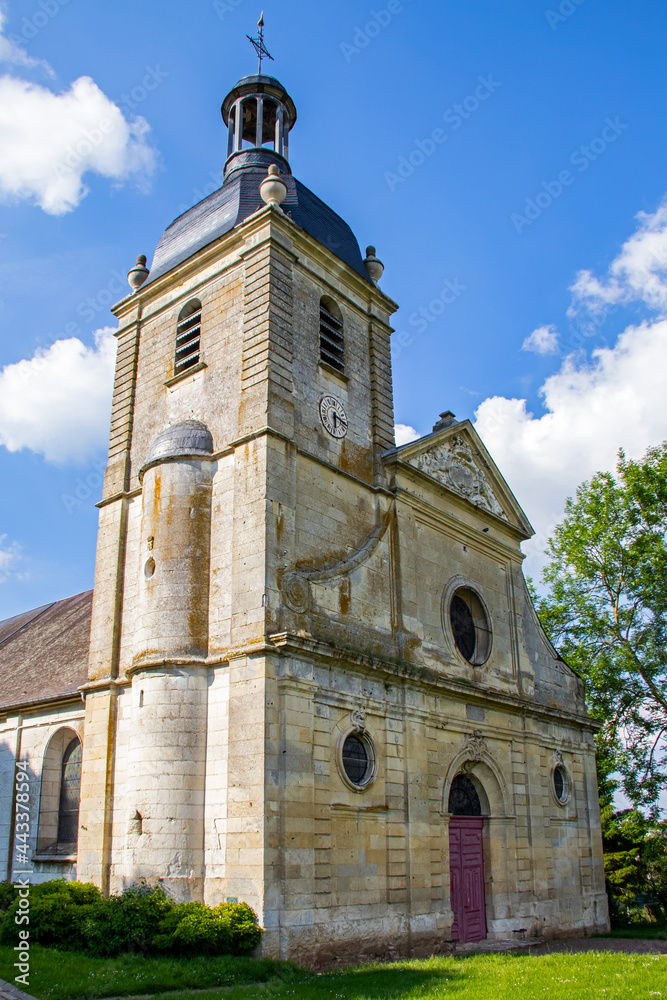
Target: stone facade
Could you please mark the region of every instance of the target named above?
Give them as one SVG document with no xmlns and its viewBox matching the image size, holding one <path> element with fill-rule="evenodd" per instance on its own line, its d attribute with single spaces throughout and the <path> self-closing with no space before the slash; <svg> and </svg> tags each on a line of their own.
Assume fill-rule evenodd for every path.
<svg viewBox="0 0 667 1000">
<path fill-rule="evenodd" d="M 554 652 L 539 626 L 523 580 L 521 544 L 533 531 L 469 421 L 454 422 L 401 449 L 394 446 L 389 321 L 397 306 L 386 294 L 277 207 L 263 207 L 117 304 L 118 350 L 109 457 L 100 517 L 85 714 L 77 877 L 116 892 L 141 877 L 159 879 L 179 899 L 247 900 L 265 927 L 262 954 L 317 963 L 364 957 L 437 952 L 450 947 L 453 918 L 449 852 L 449 790 L 458 774 L 470 779 L 481 808 L 486 933 L 491 940 L 578 935 L 607 927 L 592 724 L 585 712 L 582 683 Z M 200 362 L 189 372 L 174 376 L 174 348 L 178 313 L 195 297 L 202 305 Z M 344 320 L 345 373 L 320 361 L 320 301 L 334 300 Z M 463 656 L 450 613 L 456 594 L 471 594 L 475 630 L 483 630 L 484 656 Z M 351 781 L 343 756 L 348 736 L 355 734 L 369 756 L 364 782 Z M 347 431 L 338 438 L 326 431 L 319 405 L 331 394 L 347 414 Z M 166 447 L 151 451 L 166 430 Z"/>
</svg>

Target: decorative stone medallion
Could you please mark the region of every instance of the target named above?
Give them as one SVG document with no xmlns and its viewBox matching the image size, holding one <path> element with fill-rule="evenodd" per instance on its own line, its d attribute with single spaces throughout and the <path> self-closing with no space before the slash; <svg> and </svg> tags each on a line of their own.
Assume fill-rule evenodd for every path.
<svg viewBox="0 0 667 1000">
<path fill-rule="evenodd" d="M 411 463 L 423 472 L 476 505 L 493 513 L 498 516 L 505 517 L 503 510 L 487 481 L 483 471 L 477 465 L 470 446 L 463 436 L 455 436 L 438 446 L 414 458 Z"/>
<path fill-rule="evenodd" d="M 281 579 L 280 584 L 284 602 L 292 611 L 299 613 L 304 613 L 309 610 L 311 601 L 310 587 L 307 580 L 297 573 L 286 573 Z"/>
<path fill-rule="evenodd" d="M 348 426 L 348 421 L 346 412 L 342 404 L 336 397 L 329 395 L 324 395 L 320 402 L 320 415 L 322 423 L 329 434 L 335 438 L 342 438 L 347 434 Z"/>
</svg>

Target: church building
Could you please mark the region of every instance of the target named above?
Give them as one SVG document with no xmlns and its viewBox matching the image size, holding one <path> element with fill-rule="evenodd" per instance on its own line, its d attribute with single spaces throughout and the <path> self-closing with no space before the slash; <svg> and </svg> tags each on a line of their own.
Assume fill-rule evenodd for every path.
<svg viewBox="0 0 667 1000">
<path fill-rule="evenodd" d="M 425 438 L 395 446 L 390 351 L 394 302 L 381 285 L 383 266 L 370 245 L 363 256 L 348 224 L 291 174 L 287 145 L 297 117 L 294 102 L 276 78 L 259 73 L 238 81 L 221 105 L 229 145 L 222 187 L 176 219 L 163 233 L 149 269 L 143 256 L 129 275 L 132 291 L 112 310 L 120 323 L 108 460 L 101 502 L 94 590 L 0 623 L 0 865 L 10 879 L 18 857 L 15 775 L 19 759 L 28 774 L 30 827 L 24 855 L 35 879 L 78 878 L 115 893 L 140 879 L 159 880 L 177 900 L 246 901 L 259 913 L 264 956 L 317 963 L 446 951 L 455 943 L 585 935 L 608 928 L 592 721 L 586 714 L 582 682 L 554 651 L 539 625 L 523 578 L 521 546 L 533 529 L 470 422 L 445 411 Z"/>
</svg>

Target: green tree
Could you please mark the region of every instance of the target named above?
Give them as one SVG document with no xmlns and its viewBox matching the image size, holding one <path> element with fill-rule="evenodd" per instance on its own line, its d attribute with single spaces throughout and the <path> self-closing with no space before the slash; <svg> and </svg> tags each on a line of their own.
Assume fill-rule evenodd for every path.
<svg viewBox="0 0 667 1000">
<path fill-rule="evenodd" d="M 611 807 L 614 773 L 619 774 L 621 787 L 635 808 L 647 808 L 650 816 L 658 817 L 658 795 L 667 782 L 666 763 L 667 695 L 667 442 L 649 450 L 641 461 L 628 461 L 620 451 L 616 473 L 600 472 L 577 488 L 576 497 L 567 499 L 564 518 L 555 529 L 547 548 L 549 560 L 543 575 L 548 595 L 537 600 L 537 611 L 546 632 L 565 660 L 585 679 L 590 712 L 604 723 L 598 738 L 598 759 L 603 809 Z"/>
<path fill-rule="evenodd" d="M 665 822 L 652 823 L 638 810 L 626 809 L 602 818 L 605 875 L 612 925 L 621 926 L 627 923 L 630 910 L 639 911 L 638 918 L 649 917 L 662 921 L 667 913 L 667 826 Z"/>
</svg>

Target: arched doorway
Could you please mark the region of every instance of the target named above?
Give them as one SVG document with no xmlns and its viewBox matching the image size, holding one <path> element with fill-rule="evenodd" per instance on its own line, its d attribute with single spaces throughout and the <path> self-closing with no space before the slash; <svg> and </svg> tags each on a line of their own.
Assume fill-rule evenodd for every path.
<svg viewBox="0 0 667 1000">
<path fill-rule="evenodd" d="M 454 916 L 451 932 L 452 940 L 463 942 L 478 941 L 486 938 L 483 847 L 483 831 L 484 821 L 479 796 L 471 779 L 463 774 L 457 774 L 452 782 L 449 795 L 448 810 L 450 814 L 449 827 L 450 882 L 451 906 Z"/>
</svg>

